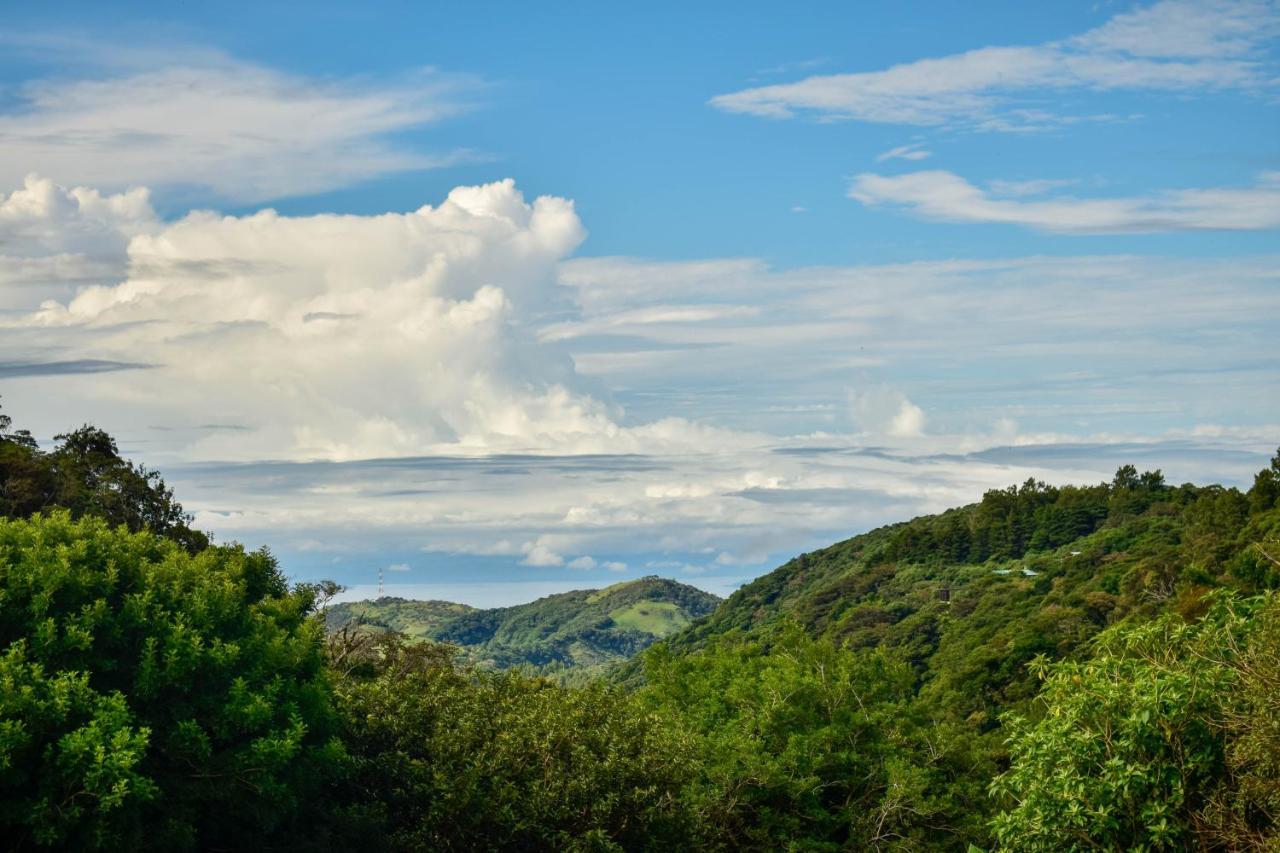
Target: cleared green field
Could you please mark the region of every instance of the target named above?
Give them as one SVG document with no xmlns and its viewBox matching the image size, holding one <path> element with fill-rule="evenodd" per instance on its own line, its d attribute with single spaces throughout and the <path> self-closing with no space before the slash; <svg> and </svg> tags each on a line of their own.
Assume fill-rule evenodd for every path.
<svg viewBox="0 0 1280 853">
<path fill-rule="evenodd" d="M 363 630 L 374 632 L 394 631 L 418 639 L 429 638 L 459 617 L 476 610 L 466 605 L 442 601 L 418 601 L 387 597 L 374 601 L 360 601 L 333 605 L 326 614 L 329 630 L 335 630 L 347 624 L 356 624 Z"/>
<path fill-rule="evenodd" d="M 664 637 L 688 625 L 692 620 L 687 612 L 671 602 L 637 602 L 610 612 L 609 617 L 620 627 L 644 632 L 660 637 Z"/>
</svg>

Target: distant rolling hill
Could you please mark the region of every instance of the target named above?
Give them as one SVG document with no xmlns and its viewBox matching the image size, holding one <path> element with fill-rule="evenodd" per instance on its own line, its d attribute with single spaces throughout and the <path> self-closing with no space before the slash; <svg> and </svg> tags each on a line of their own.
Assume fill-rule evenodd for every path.
<svg viewBox="0 0 1280 853">
<path fill-rule="evenodd" d="M 657 640 L 684 629 L 695 620 L 713 611 L 721 601 L 716 596 L 669 579 L 650 576 L 597 590 L 581 590 L 548 596 L 530 603 L 505 608 L 479 609 L 444 601 L 419 601 L 388 597 L 370 601 L 346 602 L 330 606 L 325 617 L 331 632 L 350 625 L 374 632 L 399 632 L 411 638 L 455 644 L 475 663 L 494 668 L 526 667 L 550 674 L 569 670 L 593 671 L 643 650 Z"/>
</svg>

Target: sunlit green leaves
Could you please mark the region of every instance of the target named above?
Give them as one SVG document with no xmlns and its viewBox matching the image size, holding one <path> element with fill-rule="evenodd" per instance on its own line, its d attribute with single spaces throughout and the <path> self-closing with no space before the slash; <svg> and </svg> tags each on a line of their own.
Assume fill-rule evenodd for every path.
<svg viewBox="0 0 1280 853">
<path fill-rule="evenodd" d="M 309 791 L 319 790 L 339 756 L 332 752 L 333 715 L 326 683 L 319 625 L 307 616 L 309 597 L 289 594 L 270 556 L 223 547 L 192 556 L 169 541 L 61 513 L 28 521 L 0 521 L 0 828 L 7 837 L 58 847 L 200 847 L 268 837 L 295 821 Z"/>
<path fill-rule="evenodd" d="M 1223 723 L 1239 702 L 1238 673 L 1228 654 L 1258 627 L 1255 616 L 1260 603 L 1218 594 L 1207 617 L 1192 624 L 1175 615 L 1110 630 L 1099 638 L 1094 656 L 1080 662 L 1036 663 L 1045 680 L 1034 718 L 1011 714 L 1005 719 L 1012 759 L 1011 768 L 992 782 L 991 793 L 1009 806 L 994 820 L 995 835 L 1002 844 L 1022 850 L 1044 850 L 1108 848 L 1182 849 L 1191 844 L 1198 830 L 1198 814 L 1225 778 Z"/>
</svg>

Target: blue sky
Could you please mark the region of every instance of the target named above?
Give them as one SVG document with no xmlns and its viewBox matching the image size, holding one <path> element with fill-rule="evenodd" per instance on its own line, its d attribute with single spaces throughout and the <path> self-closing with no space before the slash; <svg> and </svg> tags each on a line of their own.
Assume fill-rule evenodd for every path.
<svg viewBox="0 0 1280 853">
<path fill-rule="evenodd" d="M 558 4 L 551 10 L 519 4 L 261 4 L 239 15 L 217 6 L 10 4 L 0 51 L 0 395 L 15 418 L 44 437 L 86 419 L 110 428 L 134 455 L 165 470 L 199 520 L 221 537 L 270 543 L 296 577 L 334 576 L 358 589 L 389 566 L 402 589 L 485 603 L 656 571 L 723 591 L 797 552 L 884 522 L 978 498 L 983 489 L 1035 476 L 1062 481 L 1101 478 L 1126 455 L 1162 465 L 1175 477 L 1245 482 L 1280 440 L 1276 356 L 1280 206 L 1280 7 L 1265 0 L 1176 0 L 1159 3 L 810 4 L 801 10 L 767 4 Z"/>
</svg>

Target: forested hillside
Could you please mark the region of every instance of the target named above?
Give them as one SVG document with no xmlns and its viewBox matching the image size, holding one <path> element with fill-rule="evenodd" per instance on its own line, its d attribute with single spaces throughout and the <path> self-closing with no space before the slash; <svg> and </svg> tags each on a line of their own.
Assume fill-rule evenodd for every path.
<svg viewBox="0 0 1280 853">
<path fill-rule="evenodd" d="M 1166 484 L 1158 473 L 1122 468 L 1109 484 L 1058 488 L 1034 482 L 988 494 L 978 504 L 878 530 L 787 562 L 606 678 L 570 688 L 547 678 L 483 668 L 421 634 L 504 645 L 545 644 L 611 623 L 653 635 L 678 620 L 650 602 L 657 586 L 688 608 L 707 599 L 652 579 L 496 611 L 383 601 L 377 630 L 325 631 L 324 614 L 333 585 L 291 585 L 269 552 L 203 543 L 157 478 L 121 459 L 104 433 L 90 465 L 64 445 L 47 454 L 6 422 L 0 434 L 0 492 L 10 497 L 0 524 L 0 836 L 9 849 L 709 850 L 1276 850 L 1280 838 L 1280 453 L 1248 489 Z M 23 483 L 44 482 L 47 465 L 60 486 L 20 505 L 11 501 Z"/>
<path fill-rule="evenodd" d="M 1046 676 L 1056 685 L 1053 661 L 1080 660 L 1094 652 L 1150 643 L 1149 634 L 1179 633 L 1221 604 L 1271 592 L 1280 582 L 1280 460 L 1279 455 L 1246 493 L 1218 486 L 1167 485 L 1159 473 L 1122 467 L 1110 484 L 1057 488 L 1033 481 L 986 494 L 980 503 L 880 529 L 794 559 L 734 593 L 713 613 L 619 671 L 617 677 L 693 718 L 706 738 L 724 738 L 726 730 L 759 732 L 768 702 L 752 692 L 775 677 L 787 681 L 788 713 L 770 746 L 768 734 L 725 744 L 733 768 L 768 755 L 773 761 L 763 778 L 807 778 L 816 798 L 773 838 L 828 822 L 829 839 L 852 844 L 850 830 L 860 815 L 878 810 L 887 825 L 901 820 L 928 847 L 958 833 L 986 845 L 989 816 L 1022 798 L 1003 773 L 1040 732 L 1026 720 L 1038 720 L 1070 691 L 1042 693 Z M 844 702 L 857 702 L 842 718 L 814 698 L 813 721 L 797 724 L 803 682 L 851 666 Z M 1100 832 L 1125 797 L 1112 787 L 1076 804 Z M 1184 813 L 1179 828 L 1157 836 L 1176 846 L 1190 843 L 1198 820 Z M 1066 757 L 1073 731 L 1049 749 L 1040 743 L 1036 760 L 1052 765 L 1056 748 Z M 791 738 L 816 732 L 831 740 L 797 751 Z M 1102 689 L 1126 691 L 1114 675 L 1089 670 Z M 1028 827 L 1005 815 L 1006 839 L 1017 842 Z M 1205 650 L 1201 652 L 1225 667 L 1231 646 Z M 830 762 L 858 731 L 847 765 Z M 1131 824 L 1114 839 L 1149 838 Z M 1257 813 L 1266 826 L 1276 813 L 1275 801 Z M 1179 808 L 1199 799 L 1178 788 Z M 826 661 L 798 665 L 817 648 Z M 1059 849 L 1045 829 L 1041 849 Z M 867 790 L 849 779 L 880 779 Z M 1144 724 L 1159 719 L 1148 707 Z M 1221 641 L 1221 628 L 1203 629 Z M 726 784 L 741 771 L 726 769 Z"/>
<path fill-rule="evenodd" d="M 458 646 L 469 661 L 491 668 L 523 667 L 547 674 L 575 670 L 575 675 L 633 655 L 714 610 L 720 599 L 691 586 L 651 576 L 595 590 L 580 590 L 548 596 L 527 604 L 504 608 L 478 609 L 448 602 L 416 601 L 387 597 L 371 601 L 338 603 L 326 609 L 326 623 L 332 632 L 346 627 L 373 632 L 398 632 L 409 638 L 447 643 Z"/>
<path fill-rule="evenodd" d="M 1263 472 L 1250 494 L 1217 486 L 1167 485 L 1158 471 L 1141 474 L 1125 465 L 1108 484 L 1058 488 L 1034 481 L 985 494 L 981 503 L 883 528 L 796 558 L 735 592 L 713 616 L 671 639 L 672 647 L 696 646 L 705 638 L 735 629 L 764 634 L 784 620 L 796 621 L 812 634 L 832 637 L 854 647 L 917 644 L 911 652 L 919 661 L 937 651 L 942 630 L 961 622 L 998 623 L 1015 632 L 1042 624 L 1048 634 L 1035 644 L 1046 652 L 1132 613 L 1149 613 L 1166 606 L 1193 611 L 1206 589 L 1226 584 L 1250 592 L 1276 585 L 1277 568 L 1254 544 L 1277 534 L 1277 519 L 1272 509 L 1280 487 L 1271 468 Z"/>
</svg>

